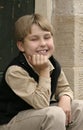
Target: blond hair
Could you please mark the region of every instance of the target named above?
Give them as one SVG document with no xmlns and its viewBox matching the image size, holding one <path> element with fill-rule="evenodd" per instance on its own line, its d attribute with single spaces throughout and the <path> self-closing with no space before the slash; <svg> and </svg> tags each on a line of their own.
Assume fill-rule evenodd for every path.
<svg viewBox="0 0 83 130">
<path fill-rule="evenodd" d="M 52 36 L 53 35 L 53 31 L 52 26 L 48 21 L 48 20 L 39 14 L 34 14 L 30 15 L 26 15 L 21 17 L 16 21 L 15 26 L 15 36 L 17 41 L 19 41 L 24 40 L 24 39 L 27 35 L 31 33 L 31 28 L 33 24 L 37 24 L 42 30 L 51 32 Z"/>
</svg>

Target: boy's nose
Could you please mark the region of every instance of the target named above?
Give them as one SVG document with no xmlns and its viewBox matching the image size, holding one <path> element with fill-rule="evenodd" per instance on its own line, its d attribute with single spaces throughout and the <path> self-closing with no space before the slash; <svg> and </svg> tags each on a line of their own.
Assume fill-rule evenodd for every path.
<svg viewBox="0 0 83 130">
<path fill-rule="evenodd" d="M 45 46 L 46 45 L 46 41 L 43 39 L 41 39 L 40 42 L 41 46 Z"/>
</svg>

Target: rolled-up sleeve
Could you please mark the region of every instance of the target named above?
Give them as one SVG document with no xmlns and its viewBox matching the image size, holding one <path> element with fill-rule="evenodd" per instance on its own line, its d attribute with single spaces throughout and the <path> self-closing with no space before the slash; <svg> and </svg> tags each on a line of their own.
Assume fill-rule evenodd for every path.
<svg viewBox="0 0 83 130">
<path fill-rule="evenodd" d="M 10 87 L 14 92 L 17 95 L 32 106 L 36 109 L 44 108 L 45 107 L 49 106 L 51 91 L 51 79 L 49 78 L 43 77 L 39 77 L 39 81 L 38 83 L 31 77 L 29 75 L 24 69 L 18 66 L 12 66 L 10 67 L 9 67 L 6 73 L 5 80 L 6 78 L 6 81 Z"/>
<path fill-rule="evenodd" d="M 72 100 L 73 98 L 73 92 L 70 87 L 66 77 L 62 69 L 61 72 L 61 73 L 58 79 L 58 82 L 56 91 L 56 95 L 58 98 L 64 95 L 68 95 Z"/>
</svg>

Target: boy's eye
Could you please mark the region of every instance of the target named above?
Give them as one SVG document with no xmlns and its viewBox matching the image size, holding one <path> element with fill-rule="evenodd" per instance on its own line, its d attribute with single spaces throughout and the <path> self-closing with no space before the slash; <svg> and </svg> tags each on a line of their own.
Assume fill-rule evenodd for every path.
<svg viewBox="0 0 83 130">
<path fill-rule="evenodd" d="M 33 38 L 30 38 L 31 41 L 35 41 L 39 39 L 36 37 Z"/>
<path fill-rule="evenodd" d="M 47 35 L 43 38 L 46 39 L 50 39 L 51 37 L 51 35 Z"/>
</svg>

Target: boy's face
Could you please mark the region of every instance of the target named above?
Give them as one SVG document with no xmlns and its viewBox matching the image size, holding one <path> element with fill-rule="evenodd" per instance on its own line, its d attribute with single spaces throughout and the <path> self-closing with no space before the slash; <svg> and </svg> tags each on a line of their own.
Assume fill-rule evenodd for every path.
<svg viewBox="0 0 83 130">
<path fill-rule="evenodd" d="M 19 45 L 18 46 L 19 50 L 23 52 L 24 52 L 24 53 L 28 59 L 28 56 L 37 55 L 37 54 L 41 55 L 45 55 L 49 58 L 53 53 L 54 52 L 54 48 L 53 37 L 50 32 L 42 30 L 38 25 L 34 24 L 33 23 L 31 30 L 31 34 L 27 35 L 24 40 L 24 43 L 20 43 L 18 42 Z"/>
</svg>

